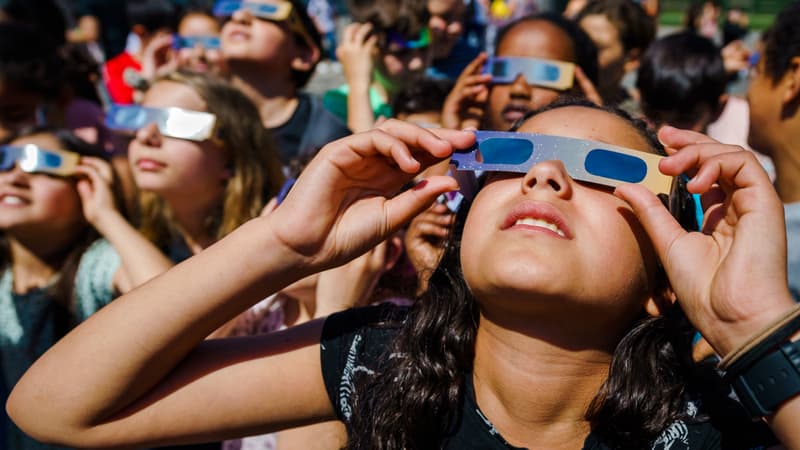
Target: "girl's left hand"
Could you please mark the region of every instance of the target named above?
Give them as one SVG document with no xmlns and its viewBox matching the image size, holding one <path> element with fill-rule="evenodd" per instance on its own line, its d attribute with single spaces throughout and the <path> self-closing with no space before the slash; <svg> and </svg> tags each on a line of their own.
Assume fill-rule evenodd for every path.
<svg viewBox="0 0 800 450">
<path fill-rule="evenodd" d="M 109 213 L 118 213 L 111 188 L 114 178 L 113 171 L 109 163 L 99 158 L 83 156 L 75 171 L 82 176 L 77 183 L 77 190 L 81 199 L 84 215 L 88 222 L 97 228 L 102 219 Z"/>
<path fill-rule="evenodd" d="M 721 144 L 699 133 L 666 127 L 658 134 L 671 156 L 661 161 L 659 168 L 663 173 L 674 176 L 685 173 L 693 178 L 688 185 L 690 192 L 700 194 L 705 216 L 702 232 L 687 232 L 681 227 L 653 194 L 641 186 L 627 185 L 618 187 L 615 194 L 630 204 L 652 240 L 655 250 L 666 270 L 672 287 L 687 316 L 720 355 L 726 355 L 787 311 L 794 304 L 787 288 L 786 235 L 782 204 L 766 173 L 753 154 L 735 146 Z"/>
</svg>

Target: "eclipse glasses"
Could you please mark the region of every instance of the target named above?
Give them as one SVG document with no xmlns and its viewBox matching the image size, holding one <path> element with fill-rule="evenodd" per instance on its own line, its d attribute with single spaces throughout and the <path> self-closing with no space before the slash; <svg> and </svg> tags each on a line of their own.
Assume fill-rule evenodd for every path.
<svg viewBox="0 0 800 450">
<path fill-rule="evenodd" d="M 279 22 L 285 21 L 291 30 L 301 35 L 312 44 L 315 42 L 308 31 L 290 2 L 280 0 L 270 3 L 251 2 L 238 0 L 220 0 L 215 3 L 213 10 L 213 14 L 219 18 L 229 18 L 236 12 L 242 10 L 248 11 L 254 16 L 261 19 Z"/>
<path fill-rule="evenodd" d="M 173 48 L 177 50 L 188 48 L 194 48 L 200 46 L 208 50 L 218 50 L 221 46 L 221 42 L 219 36 L 202 36 L 198 35 L 194 36 L 183 36 L 175 34 L 173 41 Z"/>
<path fill-rule="evenodd" d="M 560 90 L 566 90 L 572 87 L 574 78 L 574 72 L 575 64 L 556 60 L 533 58 L 507 57 L 492 57 L 487 60 L 482 73 L 492 75 L 492 83 L 499 84 L 509 84 L 514 82 L 521 73 L 529 84 Z"/>
<path fill-rule="evenodd" d="M 133 133 L 151 123 L 155 123 L 163 136 L 196 141 L 203 141 L 214 137 L 216 130 L 216 116 L 210 113 L 187 110 L 179 108 L 152 108 L 135 105 L 125 105 L 113 104 L 107 113 L 105 123 L 108 128 L 117 131 Z"/>
<path fill-rule="evenodd" d="M 381 46 L 390 50 L 412 50 L 426 48 L 431 44 L 431 35 L 429 27 L 424 27 L 419 33 L 416 39 L 408 39 L 401 34 L 395 31 L 387 31 L 382 41 Z"/>
<path fill-rule="evenodd" d="M 59 150 L 49 150 L 43 149 L 33 144 L 29 144 L 21 146 L 12 146 L 8 145 L 0 146 L 0 171 L 10 171 L 16 164 L 23 171 L 29 173 L 41 173 L 67 177 L 75 174 L 75 169 L 79 162 L 80 156 L 76 153 Z"/>
<path fill-rule="evenodd" d="M 614 187 L 624 183 L 641 184 L 657 195 L 662 194 L 670 195 L 675 186 L 673 177 L 661 173 L 657 168 L 662 156 L 594 141 L 549 135 L 512 132 L 476 131 L 476 142 L 471 148 L 454 152 L 450 157 L 457 170 L 476 170 L 526 173 L 531 167 L 540 162 L 550 160 L 558 160 L 562 162 L 569 176 L 576 180 Z"/>
</svg>

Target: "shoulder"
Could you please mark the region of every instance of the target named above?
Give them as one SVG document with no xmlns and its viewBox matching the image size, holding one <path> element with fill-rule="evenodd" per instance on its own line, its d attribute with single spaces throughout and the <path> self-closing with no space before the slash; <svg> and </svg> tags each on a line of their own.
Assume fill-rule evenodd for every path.
<svg viewBox="0 0 800 450">
<path fill-rule="evenodd" d="M 111 301 L 115 296 L 112 280 L 120 265 L 120 259 L 118 254 L 111 244 L 105 239 L 98 239 L 89 245 L 81 257 L 75 281 L 75 299 L 82 319 L 84 319 Z"/>
<path fill-rule="evenodd" d="M 347 421 L 351 414 L 351 398 L 357 383 L 372 377 L 383 361 L 389 356 L 392 341 L 407 317 L 408 309 L 391 304 L 384 304 L 376 306 L 354 309 L 331 315 L 324 324 L 321 341 L 321 362 L 324 380 L 329 397 L 340 419 Z"/>
</svg>

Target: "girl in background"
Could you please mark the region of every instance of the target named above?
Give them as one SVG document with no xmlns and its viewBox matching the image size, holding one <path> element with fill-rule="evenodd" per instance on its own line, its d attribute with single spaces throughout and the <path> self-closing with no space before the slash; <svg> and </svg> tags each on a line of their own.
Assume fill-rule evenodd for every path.
<svg viewBox="0 0 800 450">
<path fill-rule="evenodd" d="M 171 263 L 148 241 L 130 225 L 116 206 L 121 204 L 115 190 L 113 172 L 102 149 L 88 144 L 67 131 L 41 129 L 14 139 L 0 149 L 2 164 L 0 168 L 0 351 L 4 389 L 10 389 L 33 362 L 73 327 L 123 293 L 171 267 Z M 36 442 L 12 425 L 9 429 L 7 448 L 20 449 L 50 448 Z"/>
<path fill-rule="evenodd" d="M 202 250 L 246 221 L 259 215 L 267 199 L 277 194 L 283 180 L 280 164 L 268 131 L 261 125 L 255 107 L 244 95 L 221 80 L 199 74 L 180 71 L 160 78 L 146 91 L 141 106 L 157 115 L 168 113 L 168 108 L 178 108 L 190 114 L 198 113 L 211 120 L 207 133 L 201 137 L 172 137 L 172 130 L 163 129 L 155 122 L 143 122 L 129 145 L 128 155 L 133 177 L 140 192 L 140 230 L 174 261 L 179 261 Z"/>
</svg>

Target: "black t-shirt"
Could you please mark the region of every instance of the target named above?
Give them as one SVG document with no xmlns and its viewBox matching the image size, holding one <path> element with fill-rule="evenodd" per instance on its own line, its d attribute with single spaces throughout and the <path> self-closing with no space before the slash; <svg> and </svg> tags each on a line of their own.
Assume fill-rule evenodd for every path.
<svg viewBox="0 0 800 450">
<path fill-rule="evenodd" d="M 325 322 L 321 343 L 321 362 L 326 389 L 339 419 L 347 424 L 352 414 L 352 399 L 357 383 L 368 382 L 378 368 L 380 361 L 388 357 L 392 341 L 408 311 L 408 309 L 389 304 L 345 311 L 331 316 Z M 764 449 L 777 442 L 763 422 L 751 422 L 744 414 L 739 404 L 732 399 L 726 398 L 712 403 L 708 411 L 698 409 L 698 402 L 687 401 L 687 410 L 693 415 L 700 413 L 709 415 L 712 419 L 695 423 L 677 421 L 664 430 L 649 448 L 656 450 L 741 449 Z M 509 445 L 482 412 L 476 402 L 471 376 L 466 376 L 463 406 L 454 434 L 442 443 L 441 448 L 455 450 L 486 449 L 506 450 L 519 448 Z M 610 446 L 596 433 L 592 431 L 584 442 L 584 450 L 611 450 Z"/>
<path fill-rule="evenodd" d="M 351 132 L 341 120 L 326 110 L 318 98 L 307 93 L 301 93 L 298 97 L 298 107 L 286 123 L 278 127 L 270 129 L 277 145 L 279 159 L 284 166 L 288 166 L 294 158 L 310 158 L 318 152 L 320 148 L 330 142 L 351 134 Z"/>
</svg>

